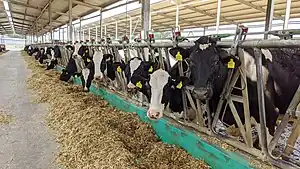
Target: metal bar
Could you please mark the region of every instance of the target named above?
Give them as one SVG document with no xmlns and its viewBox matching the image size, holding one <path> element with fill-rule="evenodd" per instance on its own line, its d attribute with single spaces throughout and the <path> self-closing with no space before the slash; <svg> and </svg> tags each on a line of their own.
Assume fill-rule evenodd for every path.
<svg viewBox="0 0 300 169">
<path fill-rule="evenodd" d="M 95 27 L 96 31 L 95 41 L 97 44 L 98 40 L 98 31 L 97 26 Z"/>
<path fill-rule="evenodd" d="M 145 38 L 148 37 L 149 23 L 150 7 L 150 0 L 142 0 L 142 17 L 143 27 L 142 27 L 144 32 L 144 36 Z"/>
<path fill-rule="evenodd" d="M 219 32 L 220 19 L 221 11 L 221 0 L 218 0 L 217 13 L 216 28 L 216 34 L 220 33 Z"/>
<path fill-rule="evenodd" d="M 53 38 L 52 33 L 52 3 L 50 0 L 48 4 L 49 7 L 48 11 L 49 9 L 48 13 L 49 19 L 49 24 L 50 28 L 49 29 L 51 36 L 50 41 L 51 39 L 51 44 L 53 41 L 52 36 Z"/>
<path fill-rule="evenodd" d="M 176 8 L 176 21 L 175 26 L 178 27 L 179 25 L 179 6 L 177 3 Z"/>
<path fill-rule="evenodd" d="M 89 27 L 88 30 L 88 38 L 89 36 L 88 40 L 91 41 L 91 32 Z"/>
<path fill-rule="evenodd" d="M 101 10 L 102 8 L 94 4 L 86 3 L 88 2 L 82 2 L 78 0 L 74 0 L 74 2 L 72 3 L 79 5 L 87 7 L 94 9 L 96 9 Z"/>
<path fill-rule="evenodd" d="M 284 28 L 283 26 L 284 31 L 286 29 L 288 29 L 288 24 L 290 16 L 291 4 L 291 0 L 286 0 L 286 10 L 284 22 Z"/>
<path fill-rule="evenodd" d="M 129 42 L 132 42 L 132 17 L 130 15 L 129 19 L 130 21 L 129 34 Z"/>
<path fill-rule="evenodd" d="M 266 125 L 265 108 L 264 89 L 263 81 L 262 76 L 263 78 L 262 71 L 262 53 L 260 49 L 256 48 L 254 48 L 255 56 L 256 67 L 257 85 L 258 101 L 260 125 L 260 128 L 261 132 L 259 138 L 262 151 L 266 156 L 268 153 L 267 144 Z"/>
<path fill-rule="evenodd" d="M 103 36 L 102 32 L 103 34 L 102 21 L 102 17 L 103 13 L 101 12 L 103 12 L 101 8 L 100 13 L 100 17 L 99 21 L 100 29 L 100 38 L 101 40 Z"/>
<path fill-rule="evenodd" d="M 270 31 L 272 28 L 272 24 L 274 12 L 274 0 L 268 0 L 267 6 L 266 17 L 265 28 L 265 32 Z M 265 33 L 264 35 L 264 39 L 268 39 L 268 34 Z"/>
<path fill-rule="evenodd" d="M 85 41 L 85 33 L 83 29 L 82 32 L 82 40 Z"/>
<path fill-rule="evenodd" d="M 59 42 L 61 38 L 61 28 L 59 28 Z"/>
<path fill-rule="evenodd" d="M 82 24 L 81 25 L 82 18 L 80 16 L 79 23 L 79 41 L 81 41 L 81 36 Z"/>
<path fill-rule="evenodd" d="M 72 34 L 73 36 L 72 31 L 72 11 L 73 5 L 72 7 L 73 3 L 73 0 L 69 0 L 68 2 L 69 8 L 69 12 L 68 10 L 69 16 L 69 29 L 68 33 L 69 39 L 68 39 L 72 44 L 73 42 L 73 38 Z"/>
<path fill-rule="evenodd" d="M 117 39 L 118 35 L 118 22 L 116 20 L 115 25 L 115 39 Z"/>
</svg>

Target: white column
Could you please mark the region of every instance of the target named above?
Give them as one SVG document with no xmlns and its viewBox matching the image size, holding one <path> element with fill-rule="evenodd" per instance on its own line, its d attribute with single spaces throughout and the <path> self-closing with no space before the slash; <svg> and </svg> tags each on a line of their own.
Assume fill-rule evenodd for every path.
<svg viewBox="0 0 300 169">
<path fill-rule="evenodd" d="M 98 30 L 96 25 L 95 29 L 96 33 L 95 41 L 97 44 L 98 40 Z"/>
<path fill-rule="evenodd" d="M 284 24 L 284 28 L 282 29 L 288 29 L 288 24 L 290 16 L 291 4 L 291 0 L 286 0 L 286 10 Z"/>
<path fill-rule="evenodd" d="M 218 0 L 217 13 L 216 29 L 216 34 L 220 33 L 219 32 L 220 19 L 221 11 L 221 0 Z"/>
</svg>

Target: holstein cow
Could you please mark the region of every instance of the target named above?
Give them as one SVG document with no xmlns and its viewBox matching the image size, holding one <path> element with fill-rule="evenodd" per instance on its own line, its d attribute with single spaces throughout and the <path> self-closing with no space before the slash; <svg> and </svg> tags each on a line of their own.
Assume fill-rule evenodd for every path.
<svg viewBox="0 0 300 169">
<path fill-rule="evenodd" d="M 226 80 L 228 71 L 227 64 L 231 58 L 236 64 L 237 66 L 241 63 L 236 58 L 229 56 L 227 52 L 221 49 L 216 46 L 216 40 L 207 36 L 203 36 L 196 41 L 194 46 L 187 50 L 186 51 L 188 55 L 190 52 L 190 63 L 191 73 L 190 80 L 194 87 L 193 94 L 194 98 L 204 101 L 209 100 L 209 105 L 211 112 L 215 112 L 219 99 L 221 93 Z M 151 118 L 158 118 L 162 117 L 164 107 L 162 103 L 162 98 L 165 97 L 164 88 L 168 83 L 169 73 L 161 71 L 151 75 L 150 82 L 152 96 L 150 106 L 147 115 Z M 258 104 L 257 99 L 256 83 L 255 79 L 250 79 L 248 75 L 252 75 L 250 72 L 254 72 L 255 66 L 252 61 L 253 57 L 245 55 L 245 63 L 251 63 L 246 71 L 250 71 L 247 74 L 250 111 L 251 115 L 259 122 Z M 271 105 L 266 107 L 267 126 L 271 132 L 274 132 L 277 116 L 278 116 L 271 101 L 270 102 L 266 96 L 266 104 Z M 232 115 L 227 112 L 223 120 L 226 124 L 231 125 L 236 123 Z M 238 112 L 241 117 L 242 122 L 244 123 L 243 115 L 242 106 L 237 106 Z"/>
<path fill-rule="evenodd" d="M 147 116 L 152 119 L 160 119 L 163 115 L 163 110 L 169 105 L 170 110 L 174 113 L 178 113 L 181 119 L 183 116 L 182 87 L 188 85 L 190 81 L 188 77 L 189 71 L 189 67 L 187 58 L 189 57 L 189 53 L 185 49 L 178 47 L 170 49 L 169 53 L 175 58 L 178 52 L 182 55 L 183 63 L 182 63 L 184 74 L 186 76 L 179 76 L 179 66 L 178 62 L 168 71 L 160 69 L 154 70 L 153 73 L 147 73 L 147 68 L 145 69 L 137 68 L 133 74 L 131 78 L 131 82 L 141 89 L 143 93 L 143 91 L 147 91 L 149 100 L 150 102 L 150 106 L 148 111 Z M 188 110 L 187 115 L 189 120 L 195 119 L 195 113 L 190 107 L 189 101 L 188 103 Z"/>
<path fill-rule="evenodd" d="M 50 55 L 50 61 L 48 61 L 46 70 L 49 70 L 54 68 L 58 63 L 58 62 L 57 58 L 61 58 L 61 53 L 58 45 L 53 46 L 55 47 L 48 47 L 46 51 L 46 54 L 48 58 Z"/>
</svg>

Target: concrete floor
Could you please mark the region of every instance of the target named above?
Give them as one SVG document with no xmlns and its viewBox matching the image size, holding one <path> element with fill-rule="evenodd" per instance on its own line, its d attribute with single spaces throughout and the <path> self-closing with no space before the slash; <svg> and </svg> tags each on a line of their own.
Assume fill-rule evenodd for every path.
<svg viewBox="0 0 300 169">
<path fill-rule="evenodd" d="M 14 116 L 14 121 L 7 125 L 0 125 L 0 169 L 57 169 L 59 168 L 55 162 L 56 144 L 46 125 L 45 119 L 46 113 L 46 105 L 31 103 L 30 98 L 30 93 L 26 88 L 26 84 L 25 80 L 30 72 L 27 68 L 24 60 L 19 51 L 9 51 L 9 52 L 0 56 L 0 110 L 5 111 L 6 114 L 10 114 Z"/>
</svg>

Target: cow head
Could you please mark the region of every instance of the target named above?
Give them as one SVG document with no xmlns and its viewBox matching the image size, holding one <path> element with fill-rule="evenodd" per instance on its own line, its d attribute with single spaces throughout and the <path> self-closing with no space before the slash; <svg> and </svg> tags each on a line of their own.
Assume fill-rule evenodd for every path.
<svg viewBox="0 0 300 169">
<path fill-rule="evenodd" d="M 209 99 L 213 96 L 214 92 L 217 93 L 221 92 L 224 83 L 226 79 L 228 70 L 226 66 L 230 57 L 227 51 L 221 49 L 216 46 L 216 41 L 213 37 L 203 36 L 198 39 L 192 49 L 190 56 L 191 79 L 193 83 L 195 88 L 194 87 L 193 93 L 194 97 L 201 100 L 205 100 Z"/>
<path fill-rule="evenodd" d="M 162 117 L 163 115 L 164 108 L 166 107 L 168 103 L 171 105 L 169 106 L 172 111 L 181 112 L 183 109 L 183 107 L 181 99 L 181 89 L 189 83 L 189 79 L 186 77 L 178 77 L 174 79 L 169 75 L 169 73 L 161 69 L 159 69 L 150 75 L 150 79 L 149 84 L 151 88 L 151 96 L 149 109 L 147 112 L 147 116 L 151 119 L 158 119 Z"/>
</svg>

